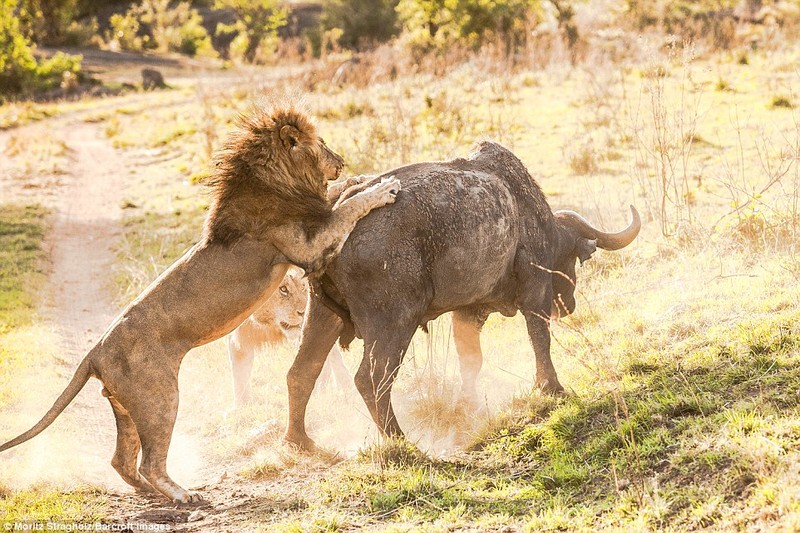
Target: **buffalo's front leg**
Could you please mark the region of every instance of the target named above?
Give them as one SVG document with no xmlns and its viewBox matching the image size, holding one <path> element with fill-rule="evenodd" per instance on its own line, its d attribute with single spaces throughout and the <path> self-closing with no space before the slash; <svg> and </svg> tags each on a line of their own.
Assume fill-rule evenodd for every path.
<svg viewBox="0 0 800 533">
<path fill-rule="evenodd" d="M 537 312 L 531 312 L 523 311 L 531 344 L 535 353 L 536 365 L 536 386 L 546 393 L 560 393 L 564 390 L 558 380 L 555 368 L 551 360 L 550 347 L 549 310 L 544 310 Z"/>
<path fill-rule="evenodd" d="M 329 352 L 334 345 L 341 331 L 342 323 L 338 316 L 329 309 L 317 298 L 312 295 L 309 300 L 300 348 L 294 362 L 287 375 L 289 416 L 285 439 L 288 442 L 310 451 L 316 449 L 315 443 L 308 437 L 305 427 L 305 415 L 308 401 L 324 365 Z"/>
</svg>

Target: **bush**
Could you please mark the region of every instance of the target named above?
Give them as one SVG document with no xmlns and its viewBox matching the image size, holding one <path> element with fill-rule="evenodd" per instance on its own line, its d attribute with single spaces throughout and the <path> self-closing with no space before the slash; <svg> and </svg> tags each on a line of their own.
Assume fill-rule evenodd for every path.
<svg viewBox="0 0 800 533">
<path fill-rule="evenodd" d="M 141 4 L 134 5 L 123 15 L 118 14 L 112 15 L 109 22 L 113 30 L 106 36 L 111 45 L 125 50 L 138 51 L 151 49 L 161 52 L 173 51 L 192 56 L 197 55 L 215 55 L 210 38 L 202 24 L 202 19 L 196 10 L 191 8 L 189 2 L 180 2 L 172 8 L 169 7 L 170 0 L 143 0 Z"/>
<path fill-rule="evenodd" d="M 71 22 L 65 31 L 64 44 L 68 46 L 85 46 L 89 44 L 101 44 L 99 25 L 96 17 L 90 17 L 92 18 Z"/>
<path fill-rule="evenodd" d="M 38 65 L 35 71 L 35 89 L 47 89 L 56 87 L 61 83 L 64 78 L 64 74 L 68 72 L 80 78 L 82 55 L 69 55 L 59 51 L 49 59 L 41 61 Z"/>
<path fill-rule="evenodd" d="M 25 80 L 31 72 L 35 71 L 37 65 L 28 40 L 21 32 L 20 22 L 15 13 L 17 6 L 16 0 L 0 0 L 0 93 L 13 93 L 20 92 Z"/>
<path fill-rule="evenodd" d="M 280 0 L 215 0 L 215 9 L 230 9 L 234 11 L 237 17 L 237 21 L 230 25 L 218 25 L 216 34 L 239 32 L 231 45 L 231 56 L 240 58 L 249 63 L 262 62 L 275 51 L 277 40 L 277 30 L 286 24 L 288 12 Z"/>
<path fill-rule="evenodd" d="M 398 34 L 399 30 L 396 8 L 399 0 L 327 0 L 324 5 L 321 23 L 325 31 L 337 28 L 343 31 L 338 43 L 343 47 L 351 48 L 384 42 Z"/>
<path fill-rule="evenodd" d="M 78 0 L 19 0 L 19 16 L 22 32 L 35 43 L 56 46 L 66 44 L 68 36 L 68 29 L 78 14 Z"/>
<path fill-rule="evenodd" d="M 106 37 L 107 41 L 111 44 L 112 48 L 119 48 L 124 50 L 139 51 L 143 50 L 143 41 L 139 34 L 140 25 L 138 15 L 131 9 L 125 15 L 117 14 L 112 15 L 109 20 L 111 31 Z"/>
<path fill-rule="evenodd" d="M 493 37 L 499 35 L 516 41 L 524 38 L 525 28 L 530 17 L 542 17 L 541 1 L 534 0 L 400 0 L 397 10 L 407 38 L 412 46 L 425 49 L 444 48 L 453 44 L 460 44 L 477 48 Z"/>
<path fill-rule="evenodd" d="M 740 0 L 627 0 L 627 12 L 625 18 L 634 22 L 635 29 L 659 28 L 667 33 L 680 36 L 682 40 L 691 41 L 706 40 L 718 48 L 728 49 L 733 45 L 736 35 L 736 16 L 734 11 Z"/>
<path fill-rule="evenodd" d="M 16 15 L 18 7 L 17 0 L 0 0 L 0 100 L 10 95 L 22 94 L 54 87 L 60 84 L 65 72 L 78 76 L 80 71 L 81 56 L 71 56 L 60 52 L 51 58 L 40 63 L 34 58 L 30 42 L 22 33 L 19 19 Z"/>
</svg>

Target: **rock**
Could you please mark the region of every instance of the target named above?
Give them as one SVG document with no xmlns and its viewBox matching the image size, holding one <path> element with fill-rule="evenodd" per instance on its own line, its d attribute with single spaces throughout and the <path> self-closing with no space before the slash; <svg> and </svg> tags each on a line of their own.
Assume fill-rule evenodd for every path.
<svg viewBox="0 0 800 533">
<path fill-rule="evenodd" d="M 136 518 L 140 520 L 160 524 L 165 524 L 186 523 L 190 515 L 190 511 L 186 511 L 171 509 L 165 509 L 154 509 L 143 512 L 137 515 Z"/>
<path fill-rule="evenodd" d="M 148 90 L 167 87 L 160 70 L 146 68 L 141 70 L 142 78 L 142 89 Z"/>
</svg>

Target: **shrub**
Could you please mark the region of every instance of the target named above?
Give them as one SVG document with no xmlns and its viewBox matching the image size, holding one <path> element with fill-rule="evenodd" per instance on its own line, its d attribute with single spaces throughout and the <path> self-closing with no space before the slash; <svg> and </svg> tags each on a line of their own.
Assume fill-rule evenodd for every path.
<svg viewBox="0 0 800 533">
<path fill-rule="evenodd" d="M 115 14 L 110 17 L 109 23 L 112 28 L 110 34 L 107 35 L 107 39 L 113 48 L 120 48 L 125 50 L 140 51 L 144 48 L 142 38 L 138 36 L 140 27 L 138 15 L 133 12 L 133 7 L 125 15 Z"/>
<path fill-rule="evenodd" d="M 527 22 L 530 17 L 542 17 L 541 2 L 536 0 L 400 0 L 397 10 L 403 25 L 406 37 L 412 46 L 425 49 L 443 48 L 456 43 L 477 48 L 493 36 L 500 35 L 517 41 L 523 39 Z"/>
<path fill-rule="evenodd" d="M 70 46 L 85 46 L 90 43 L 96 45 L 101 44 L 102 40 L 100 36 L 99 25 L 96 17 L 92 17 L 81 21 L 74 21 L 69 24 L 65 31 L 64 44 Z"/>
<path fill-rule="evenodd" d="M 0 0 L 0 93 L 14 93 L 22 90 L 25 78 L 36 69 L 36 63 L 29 42 L 21 32 L 20 21 L 15 15 L 17 4 L 16 0 Z"/>
<path fill-rule="evenodd" d="M 217 34 L 223 33 L 238 32 L 237 36 L 231 44 L 231 55 L 241 57 L 245 62 L 252 63 L 262 60 L 274 51 L 277 41 L 277 30 L 286 24 L 288 11 L 279 0 L 215 0 L 215 8 L 220 9 L 230 9 L 234 11 L 237 17 L 237 21 L 230 25 L 218 25 Z"/>
<path fill-rule="evenodd" d="M 19 19 L 16 15 L 18 5 L 16 0 L 0 0 L 0 101 L 5 96 L 51 88 L 59 85 L 66 71 L 76 76 L 80 73 L 81 56 L 72 56 L 59 52 L 50 59 L 39 62 L 34 58 L 30 42 L 22 33 Z"/>
<path fill-rule="evenodd" d="M 396 35 L 399 31 L 396 8 L 399 0 L 327 0 L 324 5 L 321 23 L 325 30 L 339 28 L 342 32 L 339 44 L 348 48 L 356 48 L 360 46 L 384 42 Z"/>
<path fill-rule="evenodd" d="M 667 33 L 678 35 L 683 40 L 691 41 L 706 40 L 718 48 L 728 49 L 733 45 L 736 34 L 734 9 L 740 0 L 627 0 L 626 20 L 632 20 L 637 31 L 653 27 L 659 28 Z"/>
<path fill-rule="evenodd" d="M 78 55 L 69 55 L 59 51 L 49 59 L 41 61 L 37 66 L 35 73 L 35 89 L 47 89 L 55 87 L 61 83 L 65 73 L 69 72 L 71 74 L 79 77 L 81 72 L 81 66 L 82 56 Z"/>
<path fill-rule="evenodd" d="M 185 11 L 183 22 L 176 28 L 177 34 L 170 39 L 170 49 L 191 56 L 199 55 L 208 56 L 214 56 L 216 55 L 211 42 L 210 37 L 205 29 L 202 25 L 202 19 L 196 10 L 189 8 L 189 3 L 181 3 Z"/>
<path fill-rule="evenodd" d="M 143 0 L 141 4 L 132 5 L 124 15 L 116 14 L 111 16 L 109 20 L 112 30 L 107 36 L 107 40 L 115 47 L 127 50 L 137 51 L 152 49 L 161 52 L 173 51 L 189 55 L 215 55 L 210 39 L 202 23 L 202 19 L 196 10 L 191 8 L 189 2 L 180 2 L 170 9 L 170 0 Z"/>
<path fill-rule="evenodd" d="M 792 109 L 794 106 L 790 98 L 783 96 L 774 96 L 771 100 L 769 106 L 770 109 L 777 109 L 779 108 Z"/>
<path fill-rule="evenodd" d="M 22 30 L 33 42 L 48 45 L 64 45 L 67 41 L 68 29 L 78 15 L 78 0 L 19 0 L 19 18 L 22 25 Z"/>
</svg>

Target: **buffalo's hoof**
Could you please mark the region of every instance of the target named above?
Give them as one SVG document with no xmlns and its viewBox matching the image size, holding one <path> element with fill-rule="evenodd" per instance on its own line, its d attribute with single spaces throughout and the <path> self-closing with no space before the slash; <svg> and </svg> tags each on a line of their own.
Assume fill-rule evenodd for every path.
<svg viewBox="0 0 800 533">
<path fill-rule="evenodd" d="M 284 437 L 284 442 L 292 448 L 296 449 L 296 450 L 311 454 L 317 454 L 322 453 L 322 450 L 313 440 L 306 436 L 295 436 L 287 433 Z"/>
<path fill-rule="evenodd" d="M 561 396 L 566 394 L 565 390 L 558 381 L 554 379 L 555 380 L 549 380 L 537 381 L 536 387 L 544 393 L 555 396 Z"/>
</svg>

